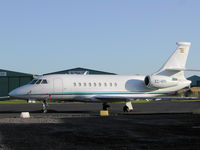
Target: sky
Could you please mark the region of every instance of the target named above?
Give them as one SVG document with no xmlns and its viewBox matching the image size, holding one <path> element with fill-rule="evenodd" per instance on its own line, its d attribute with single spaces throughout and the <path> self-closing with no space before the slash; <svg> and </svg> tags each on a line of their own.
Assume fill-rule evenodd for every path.
<svg viewBox="0 0 200 150">
<path fill-rule="evenodd" d="M 0 0 L 0 68 L 3 69 L 35 74 L 41 74 L 79 67 L 87 68 L 121 74 L 129 74 L 127 75 L 138 74 L 147 75 L 155 72 L 161 67 L 176 48 L 176 42 L 181 41 L 192 42 L 190 53 L 188 57 L 187 68 L 200 69 L 200 1 L 198 0 L 98 0 L 16 0 Z M 185 76 L 200 75 L 200 72 L 188 72 Z"/>
</svg>

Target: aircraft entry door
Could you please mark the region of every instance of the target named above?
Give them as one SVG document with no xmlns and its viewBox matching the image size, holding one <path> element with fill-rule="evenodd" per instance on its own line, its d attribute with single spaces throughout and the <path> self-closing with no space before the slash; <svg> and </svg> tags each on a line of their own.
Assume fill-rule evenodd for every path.
<svg viewBox="0 0 200 150">
<path fill-rule="evenodd" d="M 63 94 L 62 96 L 63 92 L 63 84 L 61 79 L 57 78 L 58 79 L 54 79 L 54 93 L 57 99 L 58 98 L 62 98 Z"/>
</svg>

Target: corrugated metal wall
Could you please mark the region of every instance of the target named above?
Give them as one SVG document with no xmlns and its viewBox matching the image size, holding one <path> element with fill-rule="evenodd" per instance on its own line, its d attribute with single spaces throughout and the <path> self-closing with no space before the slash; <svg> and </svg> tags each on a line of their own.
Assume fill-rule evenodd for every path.
<svg viewBox="0 0 200 150">
<path fill-rule="evenodd" d="M 197 86 L 200 87 L 200 81 L 197 81 Z"/>
<path fill-rule="evenodd" d="M 197 87 L 195 86 L 200 87 L 200 77 L 195 75 L 193 76 L 192 76 L 188 78 L 187 79 L 191 81 L 192 81 L 191 86 Z"/>
<path fill-rule="evenodd" d="M 29 82 L 33 79 L 33 75 L 29 74 L 28 74 L 17 72 L 10 71 L 6 70 L 1 70 L 0 68 L 0 97 L 3 96 L 8 96 L 8 93 L 12 90 L 20 86 L 27 84 Z"/>
<path fill-rule="evenodd" d="M 0 96 L 7 96 L 8 94 L 8 78 L 6 77 L 0 77 Z"/>
<path fill-rule="evenodd" d="M 32 77 L 0 77 L 0 96 L 8 96 L 8 93 L 12 90 L 18 87 L 22 86 L 26 84 L 32 80 Z"/>
</svg>

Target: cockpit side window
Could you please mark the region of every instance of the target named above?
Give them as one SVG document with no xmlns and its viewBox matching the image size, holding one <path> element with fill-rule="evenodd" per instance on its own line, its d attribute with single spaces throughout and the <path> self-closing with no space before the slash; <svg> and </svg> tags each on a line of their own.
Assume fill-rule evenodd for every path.
<svg viewBox="0 0 200 150">
<path fill-rule="evenodd" d="M 43 79 L 42 82 L 42 84 L 48 84 L 47 80 L 45 79 Z"/>
<path fill-rule="evenodd" d="M 33 79 L 30 83 L 31 84 L 35 84 L 37 81 L 37 79 Z"/>
<path fill-rule="evenodd" d="M 40 84 L 42 80 L 40 78 L 36 83 L 36 84 Z"/>
</svg>

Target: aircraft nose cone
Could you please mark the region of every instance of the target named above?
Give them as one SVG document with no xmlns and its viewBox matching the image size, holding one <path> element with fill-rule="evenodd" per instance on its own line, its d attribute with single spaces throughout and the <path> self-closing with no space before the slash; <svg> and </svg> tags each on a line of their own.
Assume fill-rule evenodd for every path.
<svg viewBox="0 0 200 150">
<path fill-rule="evenodd" d="M 12 90 L 9 94 L 10 97 L 20 98 L 24 96 L 25 94 L 26 96 L 26 92 L 24 88 L 23 87 L 19 87 L 19 88 Z"/>
<path fill-rule="evenodd" d="M 13 91 L 9 92 L 9 96 L 14 97 L 16 96 L 16 90 L 11 90 Z"/>
<path fill-rule="evenodd" d="M 21 87 L 19 87 L 15 89 L 10 92 L 9 91 L 9 96 L 12 97 L 21 99 L 25 99 L 29 98 L 29 93 L 30 89 L 29 85 L 25 85 Z"/>
</svg>

